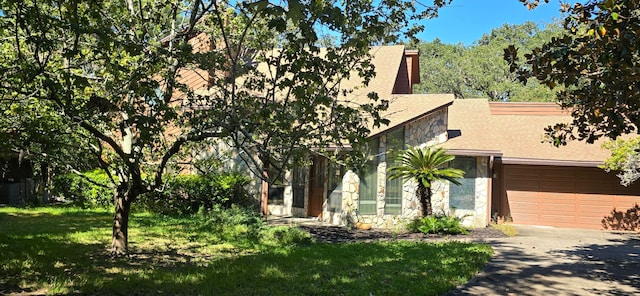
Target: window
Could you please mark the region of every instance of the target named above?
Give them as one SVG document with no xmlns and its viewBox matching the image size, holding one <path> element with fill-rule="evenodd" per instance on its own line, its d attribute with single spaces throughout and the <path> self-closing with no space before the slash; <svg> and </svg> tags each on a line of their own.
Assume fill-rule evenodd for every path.
<svg viewBox="0 0 640 296">
<path fill-rule="evenodd" d="M 327 194 L 328 198 L 328 203 L 329 211 L 333 211 L 336 212 L 342 210 L 342 179 L 345 173 L 345 167 L 331 161 L 328 168 L 328 190 Z"/>
<path fill-rule="evenodd" d="M 285 174 L 284 172 L 280 172 L 276 170 L 273 166 L 269 171 L 271 182 L 269 187 L 268 198 L 268 203 L 274 205 L 284 205 L 284 193 L 286 185 Z"/>
<path fill-rule="evenodd" d="M 298 208 L 304 208 L 304 202 L 306 171 L 306 167 L 300 167 L 296 166 L 293 170 L 292 191 L 293 189 L 293 199 L 292 206 Z"/>
<path fill-rule="evenodd" d="M 379 143 L 379 138 L 375 138 L 370 140 L 368 144 L 367 161 L 362 168 L 360 172 L 359 201 L 359 214 L 372 215 L 376 214 L 377 188 L 377 171 L 378 163 Z"/>
<path fill-rule="evenodd" d="M 385 214 L 394 215 L 401 214 L 402 210 L 402 179 L 396 179 L 390 180 L 388 177 L 386 181 L 385 210 Z M 402 164 L 397 159 L 404 148 L 404 128 L 401 128 L 388 133 L 386 137 L 386 158 L 387 168 Z"/>
<path fill-rule="evenodd" d="M 464 178 L 457 180 L 462 184 L 457 185 L 450 183 L 449 197 L 450 207 L 455 209 L 474 210 L 475 206 L 475 183 L 477 166 L 475 157 L 471 157 L 457 156 L 450 164 L 451 167 L 463 170 L 465 173 Z"/>
</svg>

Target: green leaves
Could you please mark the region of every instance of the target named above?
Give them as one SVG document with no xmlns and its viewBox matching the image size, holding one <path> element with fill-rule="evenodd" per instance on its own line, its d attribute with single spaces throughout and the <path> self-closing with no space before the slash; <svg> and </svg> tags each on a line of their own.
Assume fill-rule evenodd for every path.
<svg viewBox="0 0 640 296">
<path fill-rule="evenodd" d="M 558 85 L 564 86 L 565 90 L 558 92 L 556 98 L 560 105 L 571 111 L 574 121 L 561 129 L 548 127 L 547 135 L 554 140 L 554 145 L 562 145 L 573 138 L 591 143 L 601 137 L 615 138 L 624 134 L 636 132 L 640 121 L 640 86 L 637 81 L 640 76 L 640 47 L 637 42 L 640 29 L 640 17 L 637 12 L 640 7 L 638 1 L 600 0 L 582 4 L 578 3 L 568 10 L 568 14 L 564 21 L 565 32 L 562 37 L 556 38 L 533 50 L 522 62 L 514 63 L 510 70 L 522 81 L 533 77 L 541 84 L 551 87 Z"/>
<path fill-rule="evenodd" d="M 452 93 L 458 98 L 487 97 L 495 101 L 552 101 L 554 96 L 554 90 L 550 90 L 532 79 L 522 78 L 519 84 L 517 73 L 523 70 L 518 66 L 517 62 L 521 57 L 517 54 L 540 45 L 561 33 L 561 29 L 556 25 L 550 25 L 543 29 L 539 29 L 535 23 L 529 22 L 521 25 L 504 25 L 485 35 L 471 46 L 443 44 L 438 41 L 417 44 L 421 52 L 421 84 L 417 85 L 416 92 L 435 93 Z"/>
<path fill-rule="evenodd" d="M 446 180 L 458 185 L 460 183 L 455 179 L 463 177 L 464 172 L 460 170 L 446 167 L 446 165 L 456 157 L 446 154 L 446 150 L 442 148 L 436 148 L 429 146 L 424 148 L 414 147 L 410 147 L 401 154 L 398 158 L 402 164 L 389 169 L 389 178 L 394 179 L 400 178 L 407 179 L 412 179 L 420 183 L 429 189 L 434 181 L 442 180 Z"/>
</svg>

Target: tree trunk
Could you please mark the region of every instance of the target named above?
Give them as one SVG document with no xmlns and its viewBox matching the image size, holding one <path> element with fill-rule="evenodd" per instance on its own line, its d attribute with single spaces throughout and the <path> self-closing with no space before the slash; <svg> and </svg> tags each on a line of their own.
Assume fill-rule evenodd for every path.
<svg viewBox="0 0 640 296">
<path fill-rule="evenodd" d="M 418 195 L 420 199 L 422 210 L 422 216 L 425 217 L 429 216 L 433 214 L 431 199 L 432 193 L 431 188 L 428 188 L 421 184 L 418 184 Z"/>
<path fill-rule="evenodd" d="M 118 256 L 127 254 L 128 250 L 128 226 L 131 202 L 132 199 L 129 195 L 131 194 L 131 190 L 124 190 L 119 187 L 116 191 L 115 202 L 115 210 L 112 235 L 112 248 L 111 250 L 112 254 Z"/>
<path fill-rule="evenodd" d="M 265 180 L 262 181 L 261 204 L 262 212 L 264 218 L 266 219 L 268 215 L 268 197 L 269 185 L 268 180 L 267 182 L 269 176 L 268 172 L 265 168 L 263 171 L 263 175 L 265 179 Z"/>
</svg>

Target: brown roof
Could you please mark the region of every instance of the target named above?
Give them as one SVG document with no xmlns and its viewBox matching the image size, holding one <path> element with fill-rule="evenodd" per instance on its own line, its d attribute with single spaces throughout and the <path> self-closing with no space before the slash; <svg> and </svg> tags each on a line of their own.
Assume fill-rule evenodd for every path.
<svg viewBox="0 0 640 296">
<path fill-rule="evenodd" d="M 371 92 L 376 92 L 382 98 L 388 98 L 392 93 L 401 63 L 405 56 L 405 49 L 404 45 L 396 45 L 392 46 L 386 46 L 372 47 L 369 52 L 372 56 L 372 63 L 375 68 L 376 75 L 369 83 L 367 87 L 363 87 L 361 78 L 355 73 L 352 73 L 351 78 L 342 82 L 340 88 L 346 90 L 354 89 L 348 99 L 359 101 L 367 101 L 367 94 Z"/>
<path fill-rule="evenodd" d="M 388 109 L 380 114 L 382 117 L 390 120 L 389 125 L 376 128 L 371 128 L 371 136 L 374 136 L 404 124 L 420 118 L 437 110 L 449 106 L 454 100 L 454 94 L 410 94 L 408 95 L 392 95 L 387 98 L 390 101 Z"/>
<path fill-rule="evenodd" d="M 369 83 L 367 87 L 363 86 L 362 80 L 355 72 L 351 74 L 351 78 L 341 82 L 340 89 L 352 91 L 347 96 L 338 99 L 344 103 L 356 107 L 360 104 L 371 103 L 367 95 L 372 92 L 376 92 L 381 100 L 386 100 L 390 102 L 388 111 L 380 113 L 382 117 L 391 120 L 389 125 L 376 128 L 370 126 L 372 136 L 382 133 L 388 130 L 421 117 L 449 104 L 453 101 L 454 96 L 450 94 L 406 95 L 392 94 L 403 61 L 405 57 L 405 45 L 395 45 L 393 46 L 371 47 L 372 63 L 375 68 L 376 75 Z M 262 62 L 258 67 L 264 73 L 269 73 L 269 67 Z M 207 90 L 197 90 L 196 92 L 206 94 Z M 409 54 L 416 55 L 416 51 Z M 321 55 L 326 54 L 322 50 Z"/>
<path fill-rule="evenodd" d="M 544 128 L 555 123 L 569 122 L 573 119 L 568 115 L 560 115 L 556 112 L 551 112 L 550 115 L 538 112 L 503 115 L 492 114 L 487 99 L 464 99 L 456 101 L 449 107 L 448 118 L 448 127 L 450 138 L 442 147 L 453 150 L 472 150 L 501 151 L 504 162 L 525 163 L 581 163 L 591 165 L 597 165 L 609 156 L 609 152 L 601 148 L 602 140 L 591 145 L 580 141 L 572 141 L 565 145 L 557 148 L 547 142 L 543 142 Z M 547 103 L 551 110 L 553 103 Z M 540 108 L 540 103 L 536 103 L 536 108 Z M 520 109 L 523 104 L 518 104 Z"/>
<path fill-rule="evenodd" d="M 371 131 L 370 135 L 375 136 L 394 128 L 417 119 L 443 107 L 449 106 L 455 97 L 451 94 L 393 94 L 393 90 L 402 61 L 405 59 L 405 45 L 388 46 L 372 47 L 370 51 L 373 57 L 372 63 L 375 67 L 376 75 L 370 82 L 366 88 L 361 86 L 361 80 L 357 78 L 351 79 L 342 83 L 341 89 L 354 89 L 353 93 L 346 100 L 352 100 L 356 103 L 369 102 L 366 95 L 370 92 L 376 92 L 380 99 L 389 100 L 389 109 L 379 114 L 383 117 L 390 120 L 389 125 L 377 127 L 370 126 Z"/>
</svg>

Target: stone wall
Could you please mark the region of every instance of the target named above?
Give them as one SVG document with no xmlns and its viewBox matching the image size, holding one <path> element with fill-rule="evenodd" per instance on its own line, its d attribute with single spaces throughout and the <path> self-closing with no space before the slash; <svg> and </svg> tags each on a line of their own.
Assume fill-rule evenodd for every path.
<svg viewBox="0 0 640 296">
<path fill-rule="evenodd" d="M 489 180 L 491 177 L 488 173 L 488 157 L 476 157 L 476 164 L 477 168 L 476 172 L 477 176 L 475 180 L 475 191 L 474 210 L 453 209 L 449 203 L 449 187 L 454 185 L 447 182 L 437 182 L 434 188 L 434 192 L 432 198 L 434 214 L 454 215 L 463 218 L 463 225 L 470 227 L 483 227 L 487 226 L 487 214 L 488 188 Z"/>
<path fill-rule="evenodd" d="M 398 215 L 384 215 L 387 166 L 385 157 L 386 145 L 386 137 L 383 133 L 380 139 L 380 143 L 377 185 L 377 209 L 375 215 L 356 215 L 359 203 L 359 178 L 357 174 L 351 171 L 347 172 L 343 179 L 343 203 L 341 212 L 333 212 L 325 211 L 323 215 L 323 221 L 338 225 L 344 225 L 351 227 L 358 221 L 373 224 L 375 228 L 394 229 L 400 229 L 404 227 L 405 223 L 421 215 L 421 209 L 419 200 L 415 194 L 416 185 L 414 181 L 408 181 L 403 184 L 402 212 Z M 488 157 L 476 157 L 477 167 L 477 177 L 475 181 L 475 191 L 474 210 L 468 210 L 452 209 L 449 204 L 449 182 L 436 182 L 433 186 L 432 200 L 435 214 L 455 215 L 463 218 L 463 224 L 470 227 L 486 227 L 487 219 L 488 184 L 490 176 L 488 170 Z M 405 141 L 406 145 L 422 147 L 446 142 L 447 116 L 447 110 L 444 109 L 405 125 Z"/>
<path fill-rule="evenodd" d="M 386 149 L 386 135 L 382 134 L 380 138 L 380 146 L 377 171 L 377 200 L 376 215 L 356 215 L 359 203 L 359 178 L 356 173 L 349 171 L 343 179 L 343 200 L 342 213 L 325 213 L 323 220 L 336 224 L 338 220 L 341 225 L 351 226 L 358 221 L 373 224 L 375 228 L 396 229 L 404 228 L 404 222 L 419 216 L 420 212 L 420 202 L 415 196 L 415 185 L 410 182 L 403 183 L 402 212 L 398 215 L 384 215 L 385 202 L 387 166 L 385 155 Z M 447 110 L 443 109 L 405 125 L 405 145 L 418 146 L 432 145 L 446 141 Z"/>
</svg>

